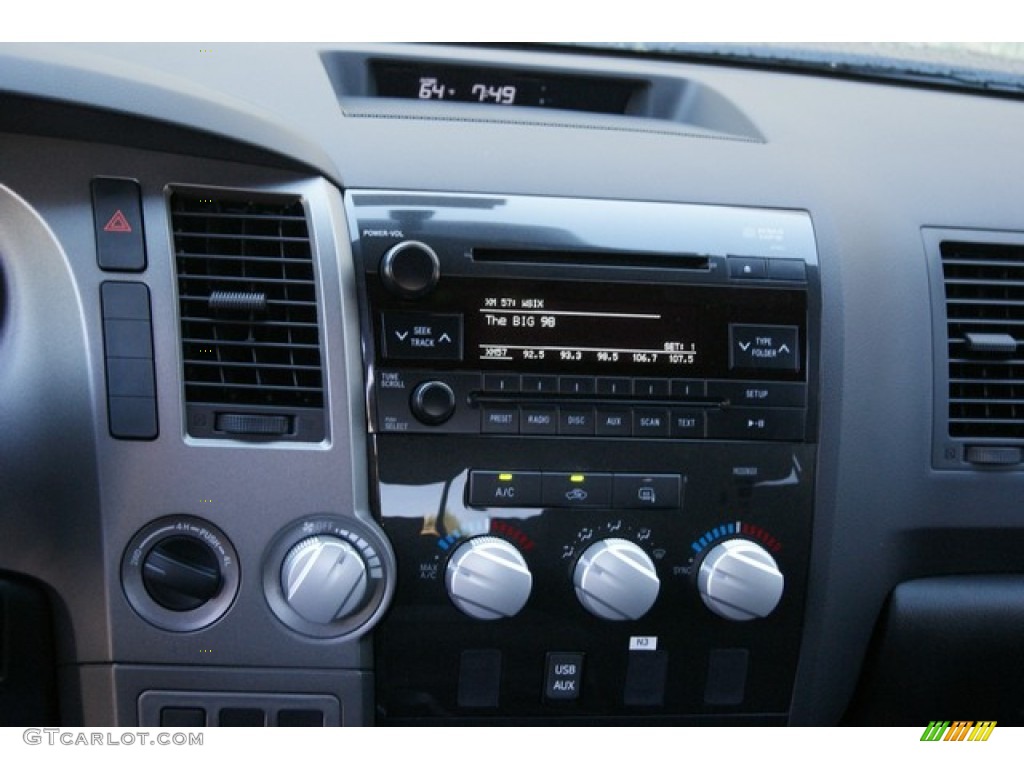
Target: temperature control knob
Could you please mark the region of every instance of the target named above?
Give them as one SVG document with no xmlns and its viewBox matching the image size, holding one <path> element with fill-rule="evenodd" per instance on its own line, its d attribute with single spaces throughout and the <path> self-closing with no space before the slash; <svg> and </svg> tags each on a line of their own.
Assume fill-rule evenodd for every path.
<svg viewBox="0 0 1024 768">
<path fill-rule="evenodd" d="M 406 241 L 392 247 L 383 257 L 380 264 L 380 276 L 385 285 L 394 293 L 404 298 L 416 298 L 426 295 L 437 285 L 440 277 L 440 262 L 436 253 L 426 244 L 415 241 Z"/>
<path fill-rule="evenodd" d="M 744 621 L 767 616 L 774 610 L 781 598 L 784 586 L 784 578 L 772 556 L 760 545 L 746 539 L 729 539 L 714 546 L 704 559 L 698 571 L 698 587 L 702 600 L 709 609 L 720 617 L 736 621 Z"/>
<path fill-rule="evenodd" d="M 610 620 L 635 620 L 645 615 L 655 602 L 660 590 L 660 582 L 653 563 L 645 551 L 636 544 L 624 539 L 611 538 L 596 542 L 586 549 L 576 564 L 573 576 L 576 594 L 583 607 L 596 616 Z"/>
<path fill-rule="evenodd" d="M 303 539 L 293 546 L 285 558 L 281 571 L 281 584 L 285 601 L 300 617 L 317 624 L 327 624 L 350 615 L 359 610 L 367 595 L 368 589 L 366 564 L 352 544 L 337 537 L 328 535 L 316 535 Z"/>
<path fill-rule="evenodd" d="M 473 618 L 488 620 L 514 616 L 525 606 L 532 588 L 532 575 L 521 553 L 510 542 L 491 536 L 471 538 L 459 545 L 448 562 L 445 578 L 447 591 L 454 604 L 464 613 Z"/>
</svg>

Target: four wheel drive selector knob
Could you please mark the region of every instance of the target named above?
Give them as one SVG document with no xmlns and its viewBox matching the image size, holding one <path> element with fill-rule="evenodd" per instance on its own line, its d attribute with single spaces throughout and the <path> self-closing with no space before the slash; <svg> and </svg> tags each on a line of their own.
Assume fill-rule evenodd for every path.
<svg viewBox="0 0 1024 768">
<path fill-rule="evenodd" d="M 368 589 L 366 564 L 355 548 L 348 542 L 331 535 L 315 535 L 302 540 L 293 546 L 286 557 L 281 569 L 281 584 L 285 600 L 292 609 L 305 620 L 319 624 L 327 624 L 355 613 L 365 601 Z"/>
<path fill-rule="evenodd" d="M 778 605 L 784 589 L 784 578 L 772 556 L 762 547 L 756 543 L 745 539 L 730 539 L 718 544 L 709 551 L 701 564 L 698 574 L 698 590 L 705 605 L 719 617 L 736 621 L 745 621 L 768 616 Z"/>
<path fill-rule="evenodd" d="M 162 539 L 153 546 L 143 560 L 142 579 L 146 592 L 159 606 L 172 611 L 184 612 L 200 608 L 219 592 L 223 579 L 216 554 L 201 538 L 187 535 L 176 535 Z"/>
<path fill-rule="evenodd" d="M 174 632 L 192 632 L 207 627 L 222 618 L 234 602 L 239 589 L 241 575 L 237 553 L 224 533 L 207 521 L 187 515 L 173 515 L 152 521 L 133 536 L 126 549 L 121 564 L 121 579 L 126 598 L 138 615 L 151 624 L 161 629 Z"/>
<path fill-rule="evenodd" d="M 522 555 L 515 546 L 505 540 L 490 536 L 480 536 L 463 541 L 453 553 L 448 562 L 445 575 L 445 585 L 450 598 L 457 608 L 467 615 L 476 619 L 491 620 L 514 616 L 525 606 L 532 588 L 532 575 Z"/>
<path fill-rule="evenodd" d="M 587 548 L 577 562 L 573 574 L 573 580 L 577 597 L 584 608 L 594 615 L 607 620 L 635 620 L 645 615 L 655 603 L 660 590 L 660 582 L 653 563 L 645 551 L 635 543 L 624 539 L 611 538 L 598 541 Z"/>
</svg>

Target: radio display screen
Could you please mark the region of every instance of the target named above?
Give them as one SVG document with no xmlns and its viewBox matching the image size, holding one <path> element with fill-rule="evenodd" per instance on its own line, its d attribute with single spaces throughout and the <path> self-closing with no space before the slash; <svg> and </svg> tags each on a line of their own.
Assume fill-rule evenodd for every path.
<svg viewBox="0 0 1024 768">
<path fill-rule="evenodd" d="M 524 372 L 646 377 L 709 378 L 746 375 L 731 363 L 731 358 L 770 352 L 784 343 L 780 338 L 767 340 L 758 335 L 757 328 L 787 328 L 792 365 L 768 365 L 750 376 L 783 380 L 804 380 L 801 339 L 806 329 L 806 294 L 802 291 L 778 290 L 741 290 L 708 286 L 560 281 L 496 280 L 455 280 L 465 292 L 460 302 L 465 324 L 464 367 L 479 370 L 515 370 Z"/>
<path fill-rule="evenodd" d="M 467 353 L 476 356 L 481 365 L 508 363 L 513 368 L 533 367 L 556 370 L 580 369 L 617 371 L 650 369 L 662 372 L 674 371 L 680 376 L 700 367 L 698 315 L 693 307 L 630 304 L 625 306 L 593 308 L 581 303 L 550 296 L 550 291 L 537 291 L 532 294 L 513 295 L 499 294 L 485 296 L 470 326 L 475 328 L 475 344 Z"/>
</svg>

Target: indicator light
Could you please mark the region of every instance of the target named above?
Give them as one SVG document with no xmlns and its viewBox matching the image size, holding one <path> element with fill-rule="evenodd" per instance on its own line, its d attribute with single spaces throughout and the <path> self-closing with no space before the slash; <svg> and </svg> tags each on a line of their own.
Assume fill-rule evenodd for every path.
<svg viewBox="0 0 1024 768">
<path fill-rule="evenodd" d="M 507 482 L 513 479 L 513 473 L 499 473 L 498 477 L 499 481 Z"/>
<path fill-rule="evenodd" d="M 580 483 L 584 482 L 585 478 L 584 474 L 571 474 L 570 477 L 570 482 L 575 483 Z"/>
</svg>

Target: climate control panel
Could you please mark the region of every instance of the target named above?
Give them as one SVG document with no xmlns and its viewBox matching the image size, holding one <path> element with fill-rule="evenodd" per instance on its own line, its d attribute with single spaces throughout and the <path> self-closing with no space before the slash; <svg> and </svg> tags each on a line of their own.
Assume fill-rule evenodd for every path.
<svg viewBox="0 0 1024 768">
<path fill-rule="evenodd" d="M 396 549 L 398 584 L 392 609 L 375 634 L 379 674 L 378 705 L 385 722 L 413 723 L 440 717 L 453 722 L 546 722 L 574 714 L 645 721 L 687 722 L 727 715 L 753 722 L 784 721 L 798 653 L 810 528 L 813 452 L 808 446 L 741 446 L 709 443 L 664 453 L 654 444 L 634 445 L 627 455 L 575 446 L 535 445 L 521 464 L 502 471 L 494 460 L 510 449 L 484 437 L 433 444 L 429 465 L 413 460 L 422 450 L 423 437 L 386 435 L 380 455 L 379 506 L 382 526 Z M 583 459 L 574 471 L 565 464 Z"/>
</svg>

